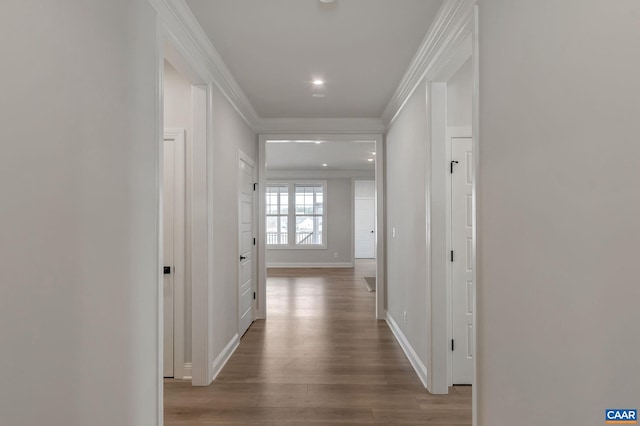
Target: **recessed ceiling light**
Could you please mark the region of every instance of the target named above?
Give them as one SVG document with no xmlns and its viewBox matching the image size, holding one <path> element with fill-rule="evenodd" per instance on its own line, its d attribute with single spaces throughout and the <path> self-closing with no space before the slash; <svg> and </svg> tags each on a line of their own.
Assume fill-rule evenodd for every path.
<svg viewBox="0 0 640 426">
<path fill-rule="evenodd" d="M 376 155 L 376 152 L 371 152 L 372 155 Z"/>
<path fill-rule="evenodd" d="M 318 0 L 322 3 L 333 3 L 336 1 L 334 0 Z"/>
<path fill-rule="evenodd" d="M 372 158 L 368 158 L 368 160 L 366 161 L 372 162 L 375 160 Z"/>
<path fill-rule="evenodd" d="M 324 80 L 320 79 L 314 79 L 313 82 L 313 84 L 317 86 L 321 86 L 324 85 Z"/>
<path fill-rule="evenodd" d="M 324 142 L 322 141 L 315 141 L 315 144 L 321 144 Z"/>
<path fill-rule="evenodd" d="M 322 165 L 323 167 L 327 167 L 329 165 L 327 163 L 323 163 Z"/>
</svg>

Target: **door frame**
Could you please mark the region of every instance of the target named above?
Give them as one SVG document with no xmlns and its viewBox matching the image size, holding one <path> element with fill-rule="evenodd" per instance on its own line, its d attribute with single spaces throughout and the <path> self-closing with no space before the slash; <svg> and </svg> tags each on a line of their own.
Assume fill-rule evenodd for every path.
<svg viewBox="0 0 640 426">
<path fill-rule="evenodd" d="M 267 315 L 266 302 L 266 247 L 264 236 L 266 227 L 265 214 L 266 160 L 266 140 L 311 140 L 337 141 L 354 140 L 361 140 L 374 141 L 376 153 L 375 160 L 375 181 L 376 189 L 375 206 L 376 214 L 375 221 L 376 229 L 375 242 L 376 266 L 376 303 L 375 318 L 380 319 L 386 319 L 385 232 L 384 181 L 384 172 L 385 144 L 383 135 L 378 133 L 337 133 L 333 134 L 321 133 L 305 133 L 294 132 L 290 133 L 259 133 L 258 175 L 259 179 L 258 188 L 258 257 L 257 307 L 256 311 L 257 319 L 266 319 Z"/>
<path fill-rule="evenodd" d="M 374 182 L 375 187 L 375 179 L 357 178 L 352 178 L 352 216 L 351 220 L 352 226 L 352 237 L 351 235 L 353 249 L 352 258 L 355 263 L 356 257 L 356 236 L 355 223 L 356 219 L 355 204 L 356 198 L 355 190 L 356 182 L 360 182 L 365 181 L 370 182 Z M 375 193 L 373 198 L 374 204 L 374 234 L 377 233 L 376 227 L 375 214 Z M 374 260 L 376 255 L 375 242 L 375 234 L 374 235 Z M 359 198 L 362 199 L 370 199 L 368 198 Z"/>
<path fill-rule="evenodd" d="M 446 262 L 446 283 L 447 287 L 446 292 L 448 312 L 447 319 L 447 341 L 451 341 L 453 337 L 453 264 L 450 262 Z M 452 234 L 452 173 L 448 174 L 445 185 L 446 205 L 446 253 L 448 253 L 453 249 Z M 448 127 L 446 137 L 446 164 L 451 164 L 452 156 L 452 140 L 455 138 L 472 138 L 472 131 L 471 127 Z M 453 351 L 447 351 L 447 378 L 448 386 L 452 386 L 453 382 Z"/>
<path fill-rule="evenodd" d="M 429 272 L 427 279 L 427 296 L 425 303 L 429 307 L 427 320 L 430 325 L 426 333 L 429 349 L 428 362 L 427 389 L 433 394 L 447 394 L 450 376 L 450 301 L 451 297 L 447 279 L 448 259 L 446 227 L 446 207 L 447 175 L 449 167 L 447 160 L 447 82 L 464 63 L 471 58 L 473 86 L 472 93 L 472 145 L 474 160 L 474 178 L 472 194 L 473 238 L 473 249 L 472 258 L 474 286 L 478 289 L 476 264 L 477 252 L 476 207 L 477 203 L 478 149 L 478 120 L 479 96 L 478 65 L 479 61 L 478 26 L 478 6 L 474 4 L 468 10 L 455 34 L 447 41 L 445 51 L 433 60 L 423 77 L 426 84 L 428 133 L 427 142 L 427 154 L 425 164 L 429 172 L 426 177 L 427 231 L 426 238 L 428 250 L 426 261 Z M 477 425 L 477 397 L 478 383 L 477 364 L 478 352 L 476 334 L 477 314 L 476 291 L 473 292 L 473 352 L 472 422 Z"/>
<path fill-rule="evenodd" d="M 163 425 L 164 392 L 163 363 L 163 295 L 161 290 L 163 285 L 162 222 L 162 180 L 164 152 L 164 63 L 165 59 L 184 77 L 191 83 L 193 129 L 186 155 L 191 161 L 186 184 L 191 192 L 191 199 L 185 216 L 191 220 L 191 227 L 186 231 L 191 234 L 190 255 L 185 262 L 185 268 L 191 268 L 191 301 L 184 301 L 191 304 L 191 350 L 192 354 L 191 375 L 192 386 L 206 386 L 212 382 L 212 355 L 209 350 L 211 309 L 208 302 L 212 294 L 213 281 L 212 254 L 213 237 L 209 232 L 213 225 L 212 209 L 213 203 L 213 141 L 212 94 L 214 90 L 214 78 L 196 46 L 181 42 L 190 39 L 184 28 L 176 24 L 173 10 L 163 3 L 151 0 L 152 5 L 158 13 L 156 20 L 156 137 L 158 148 L 156 155 L 157 219 L 158 251 L 156 332 L 157 346 L 156 366 L 157 377 L 158 424 Z"/>
<path fill-rule="evenodd" d="M 174 141 L 174 239 L 174 263 L 172 272 L 174 279 L 174 303 L 173 350 L 174 378 L 183 379 L 190 378 L 191 374 L 190 369 L 184 362 L 185 354 L 185 292 L 186 270 L 186 253 L 185 249 L 186 241 L 185 211 L 186 203 L 186 130 L 176 128 L 165 128 L 163 142 Z"/>
<path fill-rule="evenodd" d="M 238 245 L 237 249 L 238 255 L 237 260 L 241 254 L 241 229 L 239 219 L 241 212 L 241 208 L 240 204 L 242 200 L 240 195 L 241 185 L 242 184 L 240 175 L 242 171 L 238 167 L 237 182 L 237 190 L 236 188 L 238 211 Z M 240 305 L 241 301 L 240 286 L 240 282 L 242 275 L 240 262 L 238 262 L 237 300 L 238 311 L 237 320 L 237 330 L 238 338 L 242 337 L 240 329 L 240 319 L 241 312 Z M 237 164 L 243 161 L 251 165 L 253 169 L 252 180 L 255 185 L 256 181 L 257 173 L 255 161 L 241 150 L 238 150 Z M 256 199 L 258 191 L 255 188 L 252 195 L 253 200 L 252 209 L 252 228 L 253 238 L 257 239 L 257 210 Z M 256 280 L 257 276 L 257 244 L 254 244 L 252 250 L 252 287 L 257 294 L 257 284 Z M 252 301 L 252 322 L 256 320 L 256 306 L 257 298 Z"/>
</svg>

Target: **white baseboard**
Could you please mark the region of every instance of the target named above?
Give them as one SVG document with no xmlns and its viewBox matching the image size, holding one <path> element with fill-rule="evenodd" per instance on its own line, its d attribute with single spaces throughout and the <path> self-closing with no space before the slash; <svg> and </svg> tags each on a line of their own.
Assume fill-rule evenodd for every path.
<svg viewBox="0 0 640 426">
<path fill-rule="evenodd" d="M 237 333 L 233 337 L 212 363 L 211 368 L 211 372 L 210 383 L 214 380 L 228 361 L 239 345 L 240 341 Z"/>
<path fill-rule="evenodd" d="M 191 380 L 192 378 L 192 363 L 190 362 L 188 363 L 184 363 L 183 376 L 183 380 Z"/>
<path fill-rule="evenodd" d="M 386 320 L 396 339 L 402 348 L 426 390 L 427 388 L 427 369 L 419 357 L 398 325 L 388 311 L 386 314 Z"/>
<path fill-rule="evenodd" d="M 334 263 L 267 263 L 267 268 L 353 268 L 355 265 L 351 262 L 338 262 Z"/>
</svg>

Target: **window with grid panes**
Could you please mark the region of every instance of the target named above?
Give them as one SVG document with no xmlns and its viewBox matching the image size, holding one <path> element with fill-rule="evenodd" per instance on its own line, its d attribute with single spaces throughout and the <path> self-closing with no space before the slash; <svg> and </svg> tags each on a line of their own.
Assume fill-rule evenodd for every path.
<svg viewBox="0 0 640 426">
<path fill-rule="evenodd" d="M 289 196 L 288 185 L 271 185 L 266 187 L 266 244 L 271 246 L 278 245 L 288 245 L 288 214 Z"/>
</svg>

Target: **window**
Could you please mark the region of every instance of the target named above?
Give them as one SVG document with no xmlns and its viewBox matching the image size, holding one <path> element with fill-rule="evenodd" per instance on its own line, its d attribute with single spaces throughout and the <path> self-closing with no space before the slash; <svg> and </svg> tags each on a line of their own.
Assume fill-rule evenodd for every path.
<svg viewBox="0 0 640 426">
<path fill-rule="evenodd" d="M 288 245 L 288 185 L 278 185 L 276 186 L 268 186 L 266 189 L 266 239 L 267 245 Z"/>
<path fill-rule="evenodd" d="M 295 212 L 296 238 L 295 240 L 297 245 L 323 245 L 323 234 L 322 230 L 324 206 L 323 201 L 323 195 L 324 189 L 322 185 L 295 184 Z"/>
<path fill-rule="evenodd" d="M 274 248 L 326 248 L 325 219 L 326 182 L 307 182 L 303 183 L 287 183 L 269 184 L 266 189 L 266 236 L 267 246 Z"/>
</svg>

